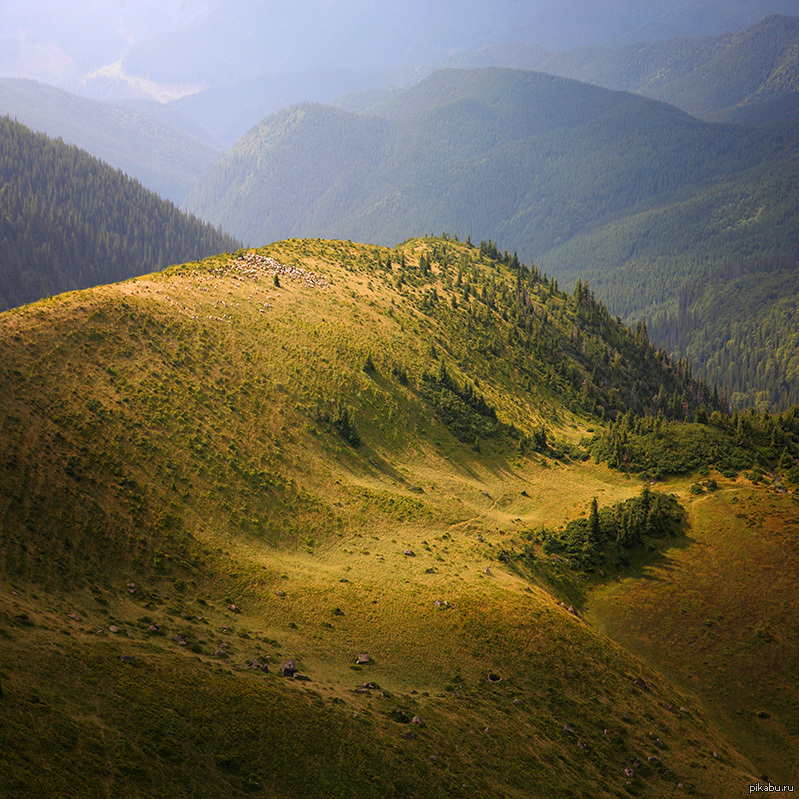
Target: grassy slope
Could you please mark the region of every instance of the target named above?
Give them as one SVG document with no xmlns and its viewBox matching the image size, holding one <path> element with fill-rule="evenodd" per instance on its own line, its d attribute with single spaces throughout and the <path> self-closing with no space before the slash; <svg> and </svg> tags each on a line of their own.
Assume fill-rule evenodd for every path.
<svg viewBox="0 0 799 799">
<path fill-rule="evenodd" d="M 797 754 L 799 698 L 793 676 L 797 668 L 797 618 L 789 598 L 793 595 L 798 553 L 796 533 L 799 517 L 795 503 L 786 503 L 782 495 L 737 484 L 749 482 L 741 478 L 735 483 L 721 481 L 723 490 L 691 499 L 687 491 L 680 492 L 691 522 L 687 546 L 672 550 L 667 557 L 635 575 L 597 588 L 589 598 L 589 618 L 632 652 L 655 664 L 684 689 L 704 698 L 712 716 L 740 747 L 751 754 L 774 784 L 795 782 L 799 769 Z"/>
<path fill-rule="evenodd" d="M 406 303 L 412 286 L 398 287 L 374 266 L 388 251 L 340 243 L 288 242 L 263 251 L 331 280 L 327 288 L 282 274 L 278 289 L 270 276 L 232 269 L 227 256 L 113 286 L 62 296 L 1 316 L 2 462 L 0 635 L 3 639 L 1 757 L 9 797 L 110 795 L 236 796 L 259 788 L 271 796 L 549 796 L 680 795 L 678 781 L 700 796 L 732 796 L 750 782 L 753 767 L 715 727 L 702 706 L 557 605 L 555 596 L 498 562 L 501 549 L 521 545 L 522 530 L 573 518 L 596 495 L 604 504 L 636 494 L 636 486 L 601 467 L 519 454 L 516 448 L 487 441 L 479 452 L 456 441 L 419 398 L 414 387 L 422 368 L 431 365 L 430 342 L 443 351 L 447 331 Z M 543 387 L 523 393 L 489 355 L 474 351 L 468 369 L 500 416 L 527 429 L 554 421 L 553 399 Z M 352 409 L 363 443 L 355 450 L 317 420 L 316 406 L 329 407 L 341 396 Z M 311 682 L 284 681 L 274 668 L 291 656 Z M 559 436 L 577 438 L 583 429 L 580 420 L 560 408 Z M 404 364 L 413 380 L 406 387 L 390 376 L 392 363 Z M 244 669 L 257 655 L 271 659 L 269 675 Z M 400 724 L 389 714 L 398 707 L 426 725 Z M 365 679 L 380 685 L 368 695 L 352 692 Z M 375 662 L 357 670 L 354 660 L 364 650 Z M 641 760 L 631 786 L 621 770 Z M 361 367 L 370 352 L 377 370 L 369 375 Z M 633 678 L 642 676 L 651 690 L 636 688 Z M 675 715 L 666 706 L 691 708 Z"/>
</svg>

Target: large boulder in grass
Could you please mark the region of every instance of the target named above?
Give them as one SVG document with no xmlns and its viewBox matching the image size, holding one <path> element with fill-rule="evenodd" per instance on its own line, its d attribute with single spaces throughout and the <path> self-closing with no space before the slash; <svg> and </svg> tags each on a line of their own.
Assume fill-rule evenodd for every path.
<svg viewBox="0 0 799 799">
<path fill-rule="evenodd" d="M 281 668 L 281 673 L 283 677 L 294 677 L 298 670 L 294 659 L 289 659 L 291 660 L 286 661 Z"/>
</svg>

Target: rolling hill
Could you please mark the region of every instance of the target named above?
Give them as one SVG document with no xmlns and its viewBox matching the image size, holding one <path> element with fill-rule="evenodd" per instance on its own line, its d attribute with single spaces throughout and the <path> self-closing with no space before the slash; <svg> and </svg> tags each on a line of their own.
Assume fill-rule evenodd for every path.
<svg viewBox="0 0 799 799">
<path fill-rule="evenodd" d="M 677 316 L 680 296 L 692 296 L 698 318 L 703 285 L 710 294 L 734 277 L 740 286 L 734 312 L 744 319 L 753 307 L 744 291 L 747 276 L 769 271 L 786 279 L 796 255 L 797 219 L 794 205 L 799 157 L 796 122 L 751 129 L 703 122 L 663 103 L 539 73 L 501 69 L 440 71 L 407 90 L 396 91 L 358 114 L 324 106 L 304 105 L 284 110 L 250 131 L 212 168 L 188 201 L 192 211 L 254 243 L 295 235 L 340 235 L 392 244 L 408 235 L 443 230 L 497 241 L 526 260 L 533 259 L 567 285 L 586 278 L 613 311 L 628 320 L 645 319 L 659 342 L 678 346 L 681 354 L 689 353 L 704 376 L 730 386 L 741 405 L 757 400 L 778 408 L 799 400 L 799 385 L 789 376 L 786 389 L 750 370 L 735 378 L 712 366 L 729 341 L 723 329 L 700 345 L 701 325 L 681 323 L 682 338 L 676 343 L 673 324 L 662 321 Z"/>
<path fill-rule="evenodd" d="M 0 119 L 0 194 L 2 201 L 0 220 L 0 308 L 4 309 L 69 290 L 122 279 L 194 257 L 237 248 L 237 241 L 206 224 L 182 214 L 175 206 L 143 188 L 141 184 L 73 146 L 47 138 L 6 117 Z"/>
<path fill-rule="evenodd" d="M 414 796 L 682 796 L 729 797 L 766 777 L 786 783 L 796 776 L 795 709 L 788 689 L 796 656 L 795 616 L 789 606 L 761 602 L 737 580 L 725 583 L 740 612 L 757 606 L 773 671 L 758 689 L 743 680 L 751 659 L 717 660 L 750 641 L 739 624 L 701 627 L 702 611 L 685 605 L 704 636 L 702 655 L 720 677 L 735 679 L 735 693 L 719 695 L 712 680 L 691 683 L 671 648 L 672 616 L 645 611 L 652 602 L 641 574 L 658 573 L 662 591 L 675 564 L 675 589 L 689 597 L 716 568 L 692 569 L 692 552 L 713 560 L 717 500 L 742 509 L 724 516 L 730 535 L 758 537 L 764 552 L 747 567 L 758 580 L 774 547 L 783 547 L 771 577 L 793 579 L 795 528 L 770 521 L 795 516 L 791 497 L 735 473 L 689 491 L 692 475 L 670 476 L 650 491 L 623 472 L 589 460 L 583 437 L 592 430 L 632 447 L 638 436 L 713 438 L 717 449 L 702 447 L 704 470 L 730 445 L 748 468 L 772 464 L 771 444 L 784 446 L 779 472 L 790 486 L 789 459 L 799 457 L 796 417 L 728 419 L 722 401 L 649 343 L 643 330 L 624 329 L 582 285 L 568 296 L 551 279 L 486 245 L 477 248 L 448 239 L 422 239 L 390 249 L 341 241 L 293 240 L 191 263 L 115 285 L 59 296 L 0 315 L 0 441 L 0 634 L 7 657 L 0 666 L 0 761 L 9 798 L 110 793 L 143 796 Z M 610 609 L 628 599 L 643 633 L 633 648 Z M 655 523 L 654 508 L 672 508 L 668 532 Z M 607 539 L 614 519 L 623 520 L 626 538 Z M 732 444 L 739 428 L 752 449 Z"/>
</svg>

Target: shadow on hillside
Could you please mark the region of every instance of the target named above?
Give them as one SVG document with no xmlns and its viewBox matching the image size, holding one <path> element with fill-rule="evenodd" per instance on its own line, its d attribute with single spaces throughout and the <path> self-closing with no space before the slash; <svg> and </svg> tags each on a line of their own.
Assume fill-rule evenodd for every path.
<svg viewBox="0 0 799 799">
<path fill-rule="evenodd" d="M 678 567 L 676 561 L 670 554 L 676 550 L 684 550 L 698 543 L 690 534 L 690 527 L 685 527 L 680 535 L 650 540 L 643 550 L 636 553 L 627 566 L 613 566 L 606 563 L 600 565 L 591 571 L 584 571 L 568 566 L 565 558 L 545 555 L 531 559 L 512 558 L 503 562 L 504 568 L 519 577 L 536 584 L 553 595 L 556 599 L 579 609 L 583 608 L 591 592 L 597 588 L 627 579 L 655 582 L 668 582 L 667 574 Z"/>
</svg>

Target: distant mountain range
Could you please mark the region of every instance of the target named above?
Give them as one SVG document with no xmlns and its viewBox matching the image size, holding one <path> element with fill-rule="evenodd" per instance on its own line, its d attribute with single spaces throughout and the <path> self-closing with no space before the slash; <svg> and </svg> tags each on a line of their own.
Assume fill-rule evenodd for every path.
<svg viewBox="0 0 799 799">
<path fill-rule="evenodd" d="M 208 89 L 173 101 L 172 105 L 229 145 L 266 116 L 300 102 L 333 103 L 348 110 L 360 111 L 381 96 L 389 96 L 398 88 L 407 88 L 443 68 L 476 69 L 490 66 L 542 71 L 608 88 L 632 92 L 669 103 L 702 119 L 747 124 L 759 124 L 799 118 L 799 63 L 799 18 L 773 15 L 738 33 L 692 38 L 646 40 L 617 47 L 585 47 L 554 52 L 535 44 L 494 44 L 425 64 L 367 71 L 320 68 L 300 73 L 270 73 Z"/>
<path fill-rule="evenodd" d="M 172 107 L 148 101 L 124 101 L 114 104 L 88 99 L 33 80 L 0 78 L 0 115 L 7 115 L 35 130 L 76 145 L 140 181 L 151 190 L 176 203 L 182 202 L 191 188 L 221 153 L 221 143 L 194 122 L 182 116 Z"/>
<path fill-rule="evenodd" d="M 799 117 L 799 18 L 773 15 L 743 32 L 710 38 L 689 38 L 633 44 L 616 49 L 602 48 L 585 48 L 557 53 L 537 66 L 541 70 L 602 86 L 629 91 L 669 103 L 703 119 L 746 124 L 761 124 Z"/>
</svg>

